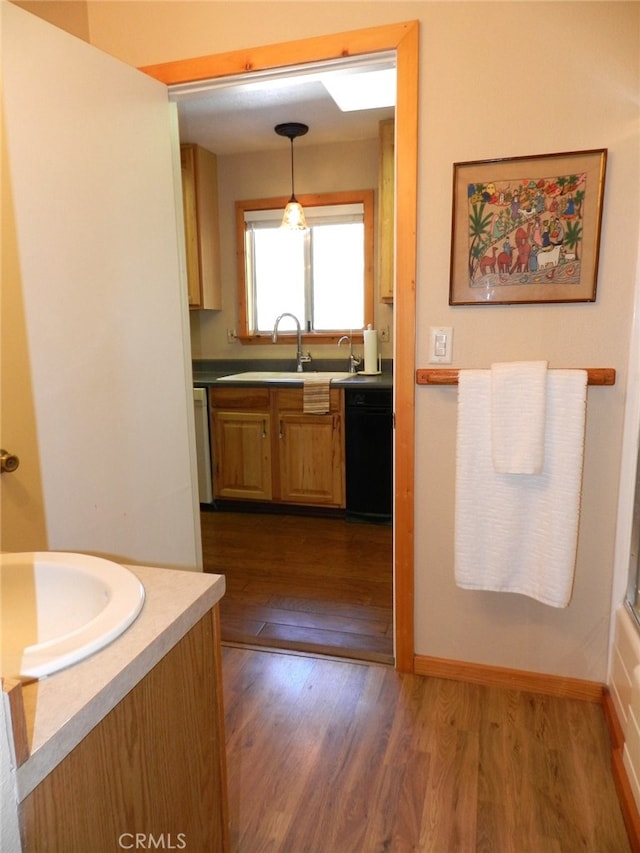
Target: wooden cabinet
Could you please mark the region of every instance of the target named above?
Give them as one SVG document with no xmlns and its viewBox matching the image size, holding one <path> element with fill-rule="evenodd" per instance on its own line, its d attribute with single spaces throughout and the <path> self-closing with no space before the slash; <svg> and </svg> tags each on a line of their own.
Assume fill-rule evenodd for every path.
<svg viewBox="0 0 640 853">
<path fill-rule="evenodd" d="M 249 388 L 210 388 L 211 432 L 213 437 L 214 493 L 217 498 L 249 500 L 267 500 L 279 503 L 345 508 L 344 450 L 344 395 L 341 389 L 330 389 L 330 411 L 326 414 L 305 414 L 303 410 L 303 388 L 282 389 L 253 386 Z"/>
<path fill-rule="evenodd" d="M 343 392 L 337 389 L 330 391 L 330 412 L 326 414 L 303 414 L 303 389 L 278 389 L 274 392 L 278 423 L 278 468 L 280 501 L 288 503 L 344 507 L 344 475 Z"/>
<path fill-rule="evenodd" d="M 181 146 L 181 160 L 186 261 L 188 287 L 189 307 L 193 309 L 222 309 L 222 303 L 217 177 L 217 160 L 216 155 L 199 146 L 190 144 Z"/>
<path fill-rule="evenodd" d="M 272 437 L 269 389 L 252 387 L 247 389 L 231 388 L 210 388 L 211 432 L 213 443 L 213 466 L 214 496 L 219 498 L 234 499 L 263 500 L 270 501 L 272 497 Z"/>
<path fill-rule="evenodd" d="M 163 847 L 220 853 L 229 849 L 228 822 L 218 606 L 207 613 L 20 804 L 21 833 L 25 853 L 86 851 L 110 853 L 114 850 Z"/>
</svg>

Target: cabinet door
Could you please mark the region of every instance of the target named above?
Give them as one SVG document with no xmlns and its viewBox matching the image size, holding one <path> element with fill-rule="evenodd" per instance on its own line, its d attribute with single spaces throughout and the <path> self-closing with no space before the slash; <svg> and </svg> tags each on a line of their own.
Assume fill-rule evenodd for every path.
<svg viewBox="0 0 640 853">
<path fill-rule="evenodd" d="M 342 436 L 342 419 L 340 414 L 316 415 L 303 415 L 282 411 L 279 415 L 279 454 L 280 498 L 283 502 L 344 507 L 344 490 Z"/>
<path fill-rule="evenodd" d="M 214 440 L 214 496 L 219 498 L 265 500 L 272 500 L 271 455 L 271 420 L 268 412 L 214 411 L 212 417 Z"/>
<path fill-rule="evenodd" d="M 181 146 L 181 157 L 182 193 L 185 239 L 185 251 L 189 308 L 200 308 L 201 300 L 199 252 L 198 243 L 198 230 L 196 198 L 194 152 L 193 146 Z"/>
<path fill-rule="evenodd" d="M 229 851 L 227 791 L 218 605 L 214 611 L 206 614 L 20 804 L 24 851 L 112 853 L 116 850 L 141 849 L 135 839 L 145 838 L 145 848 L 219 852 Z M 168 845 L 158 843 L 163 837 Z"/>
<path fill-rule="evenodd" d="M 183 192 L 183 206 L 185 237 L 185 247 L 189 301 L 189 308 L 212 309 L 222 309 L 220 263 L 217 175 L 217 159 L 214 154 L 196 145 L 188 144 L 181 146 L 181 165 Z"/>
</svg>

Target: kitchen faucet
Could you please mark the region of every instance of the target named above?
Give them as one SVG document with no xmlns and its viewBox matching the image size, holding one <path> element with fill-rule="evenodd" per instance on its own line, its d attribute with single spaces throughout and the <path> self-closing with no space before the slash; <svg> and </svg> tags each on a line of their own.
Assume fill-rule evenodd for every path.
<svg viewBox="0 0 640 853">
<path fill-rule="evenodd" d="M 311 362 L 312 358 L 310 354 L 303 355 L 302 350 L 302 340 L 300 323 L 295 315 L 288 312 L 284 312 L 278 316 L 275 322 L 272 337 L 273 342 L 277 343 L 277 332 L 279 323 L 283 317 L 289 317 L 295 321 L 297 338 L 297 351 L 296 356 L 297 364 L 296 371 L 299 373 L 303 372 L 302 364 Z"/>
<path fill-rule="evenodd" d="M 344 340 L 349 342 L 349 356 L 348 360 L 349 364 L 349 373 L 354 374 L 356 373 L 356 367 L 361 363 L 361 359 L 357 358 L 353 353 L 353 346 L 351 337 L 348 335 L 344 335 L 339 338 L 338 342 L 338 346 L 340 346 Z"/>
</svg>

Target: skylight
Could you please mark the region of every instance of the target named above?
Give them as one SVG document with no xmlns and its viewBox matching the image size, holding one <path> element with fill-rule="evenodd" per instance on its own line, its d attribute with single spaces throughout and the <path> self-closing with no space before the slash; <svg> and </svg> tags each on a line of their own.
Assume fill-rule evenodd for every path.
<svg viewBox="0 0 640 853">
<path fill-rule="evenodd" d="M 367 110 L 394 106 L 396 99 L 396 71 L 395 67 L 375 70 L 366 69 L 362 70 L 324 75 L 321 78 L 323 84 L 341 111 L 346 112 L 361 110 Z"/>
</svg>

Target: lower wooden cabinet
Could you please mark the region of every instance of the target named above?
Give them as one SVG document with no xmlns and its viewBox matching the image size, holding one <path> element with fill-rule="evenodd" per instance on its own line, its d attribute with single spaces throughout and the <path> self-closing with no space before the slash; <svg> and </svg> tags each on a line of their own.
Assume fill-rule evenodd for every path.
<svg viewBox="0 0 640 853">
<path fill-rule="evenodd" d="M 279 495 L 282 502 L 299 504 L 344 507 L 344 466 L 343 413 L 340 403 L 344 393 L 336 389 L 332 392 L 337 397 L 329 414 L 303 414 L 302 389 L 277 389 L 275 393 L 278 422 L 278 453 Z"/>
<path fill-rule="evenodd" d="M 214 430 L 213 434 L 215 467 L 215 494 L 220 497 L 237 499 L 272 500 L 271 455 L 271 421 L 269 412 L 221 411 L 214 416 Z"/>
<path fill-rule="evenodd" d="M 288 389 L 259 387 L 243 388 L 214 388 L 210 390 L 211 432 L 213 439 L 213 454 L 214 494 L 216 498 L 271 501 L 281 503 L 345 508 L 344 449 L 344 395 L 341 389 L 330 389 L 330 411 L 326 414 L 305 414 L 303 410 L 303 388 Z"/>
</svg>

